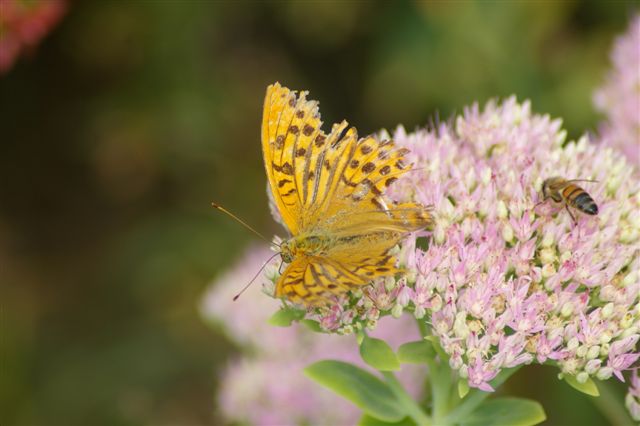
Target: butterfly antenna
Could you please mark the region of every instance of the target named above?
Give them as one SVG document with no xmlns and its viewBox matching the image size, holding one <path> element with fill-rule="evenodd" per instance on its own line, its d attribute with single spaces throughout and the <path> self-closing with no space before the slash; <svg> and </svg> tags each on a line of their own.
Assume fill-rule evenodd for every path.
<svg viewBox="0 0 640 426">
<path fill-rule="evenodd" d="M 273 258 L 279 254 L 280 253 L 276 253 L 270 257 L 260 268 L 255 275 L 243 288 L 240 292 L 233 297 L 233 301 L 236 301 L 249 287 L 257 278 L 266 266 Z"/>
<path fill-rule="evenodd" d="M 274 244 L 261 234 L 245 222 L 221 206 L 212 201 L 212 206 L 216 209 L 231 217 L 233 219 L 238 222 L 246 228 L 265 241 L 270 244 Z"/>
</svg>

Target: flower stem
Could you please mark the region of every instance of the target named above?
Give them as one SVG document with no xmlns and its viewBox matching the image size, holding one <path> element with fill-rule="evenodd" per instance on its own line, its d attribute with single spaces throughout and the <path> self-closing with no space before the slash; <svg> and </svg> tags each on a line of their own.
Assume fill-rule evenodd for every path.
<svg viewBox="0 0 640 426">
<path fill-rule="evenodd" d="M 433 407 L 433 415 L 435 423 L 439 425 L 445 424 L 442 420 L 448 410 L 449 399 L 451 387 L 451 374 L 450 367 L 442 362 L 442 359 L 439 362 L 434 359 L 427 362 L 429 370 L 429 374 L 431 383 L 431 388 Z"/>
<path fill-rule="evenodd" d="M 406 391 L 392 372 L 381 372 L 385 378 L 387 383 L 406 411 L 408 415 L 417 425 L 426 426 L 432 425 L 432 420 L 420 407 Z"/>
<path fill-rule="evenodd" d="M 438 345 L 434 343 L 434 348 L 439 356 L 439 360 L 435 358 L 427 361 L 429 372 L 429 380 L 431 384 L 431 392 L 433 407 L 432 415 L 434 419 L 434 423 L 438 425 L 443 425 L 442 419 L 448 411 L 449 407 L 451 388 L 451 371 L 447 361 L 446 355 Z M 421 334 L 423 338 L 427 338 L 430 334 L 427 323 L 421 319 L 417 319 L 417 323 Z"/>
<path fill-rule="evenodd" d="M 474 410 L 488 397 L 493 394 L 490 392 L 486 392 L 476 389 L 474 389 L 468 394 L 456 408 L 443 419 L 443 423 L 448 424 L 453 424 L 458 423 L 466 418 Z M 508 369 L 504 369 L 490 382 L 491 386 L 495 389 L 503 383 L 513 374 L 521 368 L 519 367 Z"/>
<path fill-rule="evenodd" d="M 600 393 L 600 397 L 590 399 L 597 408 L 607 419 L 612 424 L 633 424 L 633 422 L 624 406 L 624 398 L 616 393 L 612 384 L 606 381 L 602 381 L 598 383 L 598 389 Z"/>
</svg>

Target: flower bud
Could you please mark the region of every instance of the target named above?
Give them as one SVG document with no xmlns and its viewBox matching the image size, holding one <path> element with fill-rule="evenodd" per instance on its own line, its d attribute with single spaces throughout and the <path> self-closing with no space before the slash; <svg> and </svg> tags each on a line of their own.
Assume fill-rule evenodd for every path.
<svg viewBox="0 0 640 426">
<path fill-rule="evenodd" d="M 554 140 L 555 145 L 560 146 L 562 146 L 563 145 L 565 141 L 567 136 L 567 131 L 563 129 L 556 134 L 555 142 Z"/>
<path fill-rule="evenodd" d="M 498 218 L 502 219 L 506 219 L 508 216 L 508 210 L 506 205 L 503 200 L 499 200 L 497 206 L 497 214 Z"/>
<path fill-rule="evenodd" d="M 600 346 L 596 345 L 590 347 L 586 355 L 586 358 L 590 360 L 593 360 L 599 356 L 600 350 Z"/>
<path fill-rule="evenodd" d="M 395 288 L 396 284 L 395 278 L 392 276 L 387 276 L 385 279 L 384 283 L 385 289 L 388 292 L 390 292 Z"/>
<path fill-rule="evenodd" d="M 565 317 L 568 317 L 572 315 L 573 313 L 574 308 L 573 303 L 569 302 L 567 302 L 562 306 L 561 311 L 561 315 Z"/>
<path fill-rule="evenodd" d="M 543 264 L 548 264 L 553 263 L 557 259 L 556 254 L 554 249 L 549 248 L 545 248 L 540 251 L 539 255 L 540 259 Z"/>
<path fill-rule="evenodd" d="M 626 287 L 627 286 L 629 286 L 638 282 L 638 271 L 634 270 L 625 276 L 622 282 L 622 285 Z"/>
<path fill-rule="evenodd" d="M 574 337 L 570 339 L 567 344 L 567 349 L 571 351 L 575 351 L 578 347 L 579 346 L 579 342 L 577 338 L 575 337 Z"/>
<path fill-rule="evenodd" d="M 353 333 L 353 326 L 351 325 L 345 325 L 345 326 L 339 329 L 338 328 L 338 333 L 344 335 L 349 335 Z"/>
<path fill-rule="evenodd" d="M 588 347 L 585 345 L 581 345 L 577 348 L 576 353 L 576 355 L 581 358 L 584 358 L 587 353 Z"/>
<path fill-rule="evenodd" d="M 607 331 L 605 331 L 600 335 L 599 342 L 603 344 L 608 343 L 610 342 L 612 338 L 611 334 Z"/>
<path fill-rule="evenodd" d="M 601 313 L 602 318 L 607 319 L 605 318 L 609 318 L 612 314 L 614 310 L 614 304 L 612 303 L 608 303 L 602 308 Z"/>
<path fill-rule="evenodd" d="M 395 318 L 399 318 L 402 316 L 403 310 L 403 309 L 402 305 L 398 304 L 395 304 L 391 311 L 391 315 Z"/>
<path fill-rule="evenodd" d="M 452 356 L 449 360 L 449 366 L 452 368 L 450 369 L 456 370 L 460 368 L 463 364 L 463 362 L 462 357 L 458 356 Z"/>
<path fill-rule="evenodd" d="M 572 358 L 573 359 L 567 359 L 562 366 L 562 372 L 563 372 L 570 375 L 574 375 L 578 366 L 578 364 L 577 360 Z"/>
<path fill-rule="evenodd" d="M 542 269 L 542 277 L 546 279 L 556 274 L 556 270 L 553 264 L 545 264 Z"/>
<path fill-rule="evenodd" d="M 417 319 L 421 319 L 425 316 L 426 312 L 425 308 L 421 306 L 417 306 L 414 311 L 414 317 Z"/>
<path fill-rule="evenodd" d="M 492 173 L 492 169 L 489 167 L 484 167 L 481 173 L 481 181 L 484 186 L 488 185 L 491 179 Z"/>
<path fill-rule="evenodd" d="M 619 236 L 619 242 L 624 244 L 628 244 L 633 242 L 638 239 L 638 231 L 634 229 L 629 226 L 623 226 Z"/>
<path fill-rule="evenodd" d="M 625 338 L 638 333 L 638 328 L 635 326 L 633 326 L 628 328 L 623 331 L 620 337 L 623 338 Z"/>
<path fill-rule="evenodd" d="M 577 377 L 576 375 L 576 379 L 579 383 L 583 384 L 586 383 L 589 378 L 589 374 L 588 373 L 583 371 L 583 372 L 578 373 Z"/>
<path fill-rule="evenodd" d="M 608 179 L 607 180 L 607 192 L 611 194 L 615 194 L 616 190 L 617 190 L 621 183 L 621 177 L 618 175 L 610 175 Z"/>
<path fill-rule="evenodd" d="M 458 370 L 459 376 L 463 379 L 467 379 L 468 377 L 468 366 L 463 364 Z"/>
<path fill-rule="evenodd" d="M 591 375 L 597 372 L 603 362 L 599 359 L 594 359 L 589 361 L 588 361 L 584 368 L 587 373 Z"/>
<path fill-rule="evenodd" d="M 606 301 L 611 301 L 615 299 L 616 293 L 616 288 L 612 285 L 605 285 L 605 286 L 601 288 L 599 296 L 601 300 Z"/>
<path fill-rule="evenodd" d="M 435 242 L 439 244 L 443 244 L 445 240 L 445 233 L 446 225 L 444 225 L 440 223 L 436 223 L 436 225 L 434 231 L 434 238 Z"/>
<path fill-rule="evenodd" d="M 454 332 L 456 336 L 465 339 L 469 334 L 469 329 L 466 322 L 467 313 L 463 311 L 457 313 L 455 318 L 454 325 Z"/>
<path fill-rule="evenodd" d="M 439 312 L 443 305 L 443 301 L 440 295 L 436 294 L 431 298 L 430 302 L 431 308 L 433 312 Z"/>
<path fill-rule="evenodd" d="M 604 367 L 599 369 L 596 375 L 596 377 L 600 380 L 606 380 L 610 378 L 612 376 L 613 372 L 613 368 L 609 367 Z"/>
</svg>

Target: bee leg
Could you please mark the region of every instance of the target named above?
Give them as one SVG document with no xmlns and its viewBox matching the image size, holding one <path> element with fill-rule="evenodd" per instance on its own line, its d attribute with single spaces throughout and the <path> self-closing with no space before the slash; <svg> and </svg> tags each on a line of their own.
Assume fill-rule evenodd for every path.
<svg viewBox="0 0 640 426">
<path fill-rule="evenodd" d="M 278 272 L 281 276 L 282 272 L 281 270 L 284 263 L 284 261 L 281 261 L 280 265 L 279 266 Z"/>
<path fill-rule="evenodd" d="M 574 223 L 574 225 L 577 225 L 577 221 L 574 216 L 571 212 L 568 205 L 565 205 L 565 207 L 567 211 L 572 219 Z"/>
<path fill-rule="evenodd" d="M 546 202 L 548 198 L 549 197 L 543 197 L 539 202 L 535 204 L 533 208 L 534 210 L 540 205 Z"/>
</svg>

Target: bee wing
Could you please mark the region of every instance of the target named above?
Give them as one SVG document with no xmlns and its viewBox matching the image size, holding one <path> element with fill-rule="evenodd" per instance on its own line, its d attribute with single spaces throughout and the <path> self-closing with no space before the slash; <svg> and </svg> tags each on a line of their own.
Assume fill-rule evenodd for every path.
<svg viewBox="0 0 640 426">
<path fill-rule="evenodd" d="M 597 183 L 600 181 L 589 179 L 571 179 L 566 181 L 567 183 L 572 182 L 584 182 Z"/>
</svg>

